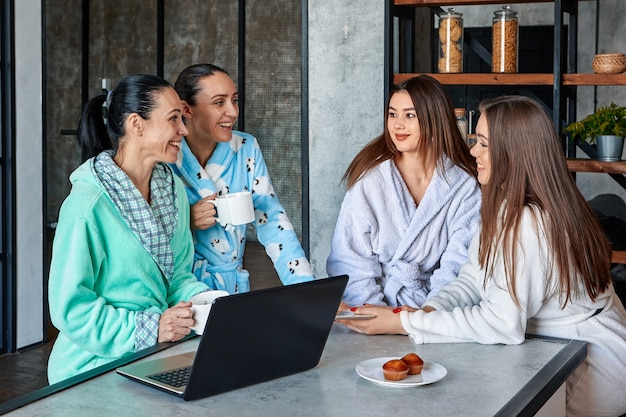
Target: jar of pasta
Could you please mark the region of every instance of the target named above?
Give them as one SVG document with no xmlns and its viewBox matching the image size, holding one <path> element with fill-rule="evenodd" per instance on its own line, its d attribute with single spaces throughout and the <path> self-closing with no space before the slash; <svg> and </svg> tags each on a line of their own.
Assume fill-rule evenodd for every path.
<svg viewBox="0 0 626 417">
<path fill-rule="evenodd" d="M 449 8 L 447 12 L 439 16 L 439 40 L 440 46 L 439 50 L 438 71 L 441 73 L 458 73 L 463 72 L 463 23 L 462 14 L 458 12 L 453 8 Z"/>
<path fill-rule="evenodd" d="M 494 12 L 492 32 L 492 72 L 497 73 L 516 73 L 518 70 L 518 21 L 517 12 L 511 9 L 510 6 L 503 6 L 502 9 Z"/>
</svg>

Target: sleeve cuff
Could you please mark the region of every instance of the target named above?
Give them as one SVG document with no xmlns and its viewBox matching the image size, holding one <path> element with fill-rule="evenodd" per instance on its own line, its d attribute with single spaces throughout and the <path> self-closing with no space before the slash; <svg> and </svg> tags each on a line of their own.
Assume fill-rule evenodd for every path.
<svg viewBox="0 0 626 417">
<path fill-rule="evenodd" d="M 135 324 L 136 328 L 135 333 L 135 351 L 139 351 L 156 344 L 158 339 L 158 330 L 160 315 L 156 313 L 148 312 L 136 312 Z"/>
<path fill-rule="evenodd" d="M 414 343 L 419 344 L 424 344 L 423 332 L 413 327 L 410 319 L 416 319 L 418 314 L 424 315 L 425 313 L 418 311 L 413 312 L 403 311 L 400 312 L 400 317 L 402 326 L 409 336 L 413 339 Z"/>
</svg>

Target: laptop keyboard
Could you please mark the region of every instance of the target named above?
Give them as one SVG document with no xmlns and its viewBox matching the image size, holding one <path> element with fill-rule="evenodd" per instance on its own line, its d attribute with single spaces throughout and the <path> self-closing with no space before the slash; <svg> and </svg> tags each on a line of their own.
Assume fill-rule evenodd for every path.
<svg viewBox="0 0 626 417">
<path fill-rule="evenodd" d="M 156 374 L 150 375 L 147 377 L 159 382 L 167 384 L 174 387 L 180 387 L 186 385 L 190 375 L 191 371 L 191 366 L 188 367 L 180 368 Z"/>
</svg>

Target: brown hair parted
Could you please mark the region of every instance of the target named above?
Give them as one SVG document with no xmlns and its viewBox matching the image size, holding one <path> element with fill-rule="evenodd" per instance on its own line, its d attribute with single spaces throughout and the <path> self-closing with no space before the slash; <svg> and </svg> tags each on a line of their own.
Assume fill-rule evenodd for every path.
<svg viewBox="0 0 626 417">
<path fill-rule="evenodd" d="M 396 84 L 391 90 L 385 108 L 385 120 L 383 133 L 367 144 L 354 158 L 342 178 L 346 183 L 347 188 L 351 187 L 367 172 L 384 161 L 398 156 L 398 152 L 392 140 L 388 130 L 388 124 L 389 102 L 394 94 L 405 90 L 410 96 L 414 106 L 419 124 L 421 138 L 432 138 L 432 140 L 420 140 L 419 148 L 424 164 L 428 161 L 440 161 L 444 154 L 455 164 L 475 178 L 477 173 L 475 164 L 457 126 L 452 100 L 441 84 L 432 77 L 425 75 L 421 75 Z"/>
<path fill-rule="evenodd" d="M 201 63 L 189 66 L 182 70 L 174 84 L 175 89 L 179 95 L 180 99 L 186 101 L 189 105 L 194 106 L 196 105 L 196 97 L 201 89 L 200 80 L 205 77 L 210 76 L 216 73 L 223 73 L 229 75 L 225 70 L 215 65 L 206 63 Z"/>
<path fill-rule="evenodd" d="M 549 278 L 558 280 L 557 285 L 564 306 L 577 293 L 582 280 L 589 297 L 593 300 L 610 286 L 610 261 L 611 249 L 597 218 L 577 187 L 568 169 L 562 147 L 551 120 L 544 109 L 535 100 L 520 96 L 502 96 L 480 103 L 479 110 L 486 119 L 488 131 L 491 172 L 488 184 L 483 187 L 481 212 L 482 224 L 480 236 L 479 263 L 487 270 L 486 281 L 491 276 L 498 253 L 502 253 L 509 290 L 515 302 L 519 305 L 515 292 L 516 245 L 524 209 L 528 207 L 535 208 L 535 221 L 544 229 L 550 254 L 553 258 L 553 270 L 559 276 Z"/>
</svg>

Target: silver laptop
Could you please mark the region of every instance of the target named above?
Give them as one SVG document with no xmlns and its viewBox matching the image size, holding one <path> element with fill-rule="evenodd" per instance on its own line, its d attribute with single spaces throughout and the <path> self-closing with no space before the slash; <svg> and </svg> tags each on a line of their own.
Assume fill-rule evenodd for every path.
<svg viewBox="0 0 626 417">
<path fill-rule="evenodd" d="M 128 365 L 118 368 L 116 372 L 126 377 L 179 396 L 186 400 L 198 399 L 304 371 L 315 367 L 319 363 L 349 276 L 343 275 L 303 283 L 277 287 L 218 298 L 213 303 L 197 351 Z"/>
</svg>

